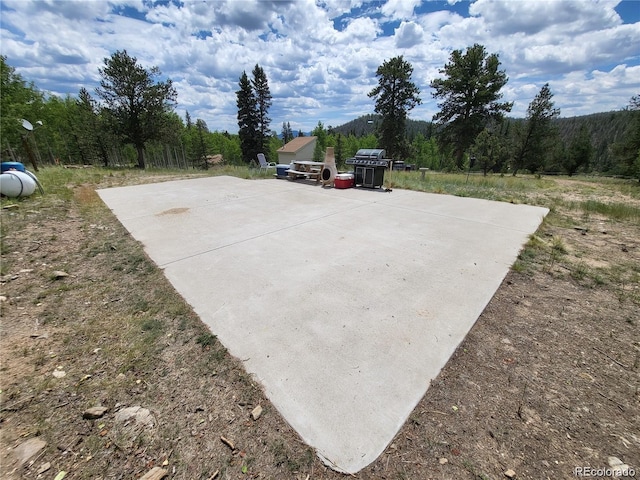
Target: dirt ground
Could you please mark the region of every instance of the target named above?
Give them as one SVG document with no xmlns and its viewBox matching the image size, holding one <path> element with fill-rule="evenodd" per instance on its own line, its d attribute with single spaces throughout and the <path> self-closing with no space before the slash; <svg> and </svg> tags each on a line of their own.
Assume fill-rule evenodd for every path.
<svg viewBox="0 0 640 480">
<path fill-rule="evenodd" d="M 3 202 L 0 360 L 0 477 L 7 479 L 137 479 L 162 468 L 168 479 L 337 479 L 346 477 L 325 467 L 272 406 L 261 389 L 207 329 L 96 195 L 94 190 L 114 183 L 113 177 L 105 177 L 91 185 L 70 185 L 70 198 L 35 197 L 17 202 Z M 640 477 L 640 244 L 640 193 L 608 185 L 559 178 L 548 192 L 532 191 L 530 202 L 552 206 L 550 215 L 525 249 L 482 315 L 383 454 L 353 479 L 568 479 L 582 476 L 599 478 Z M 596 197 L 602 202 L 630 205 L 637 214 L 627 217 L 585 212 L 575 205 Z"/>
</svg>

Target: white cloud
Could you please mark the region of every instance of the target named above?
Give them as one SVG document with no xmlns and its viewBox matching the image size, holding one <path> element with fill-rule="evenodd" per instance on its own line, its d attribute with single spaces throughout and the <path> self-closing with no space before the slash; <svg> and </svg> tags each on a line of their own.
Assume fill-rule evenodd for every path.
<svg viewBox="0 0 640 480">
<path fill-rule="evenodd" d="M 413 22 L 402 22 L 399 27 L 395 30 L 396 46 L 399 48 L 410 48 L 420 44 L 423 40 L 424 31 L 420 25 Z"/>
<path fill-rule="evenodd" d="M 377 36 L 380 32 L 380 27 L 376 21 L 367 17 L 360 18 L 356 18 L 350 21 L 347 26 L 342 32 L 338 33 L 338 43 L 367 42 L 374 41 Z"/>
<path fill-rule="evenodd" d="M 565 34 L 571 34 L 582 33 L 596 29 L 607 28 L 622 23 L 614 8 L 618 2 L 609 0 L 593 2 L 557 0 L 515 1 L 478 0 L 470 5 L 469 11 L 472 16 L 481 17 L 492 26 L 493 34 L 504 35 L 519 33 L 531 35 L 560 26 Z"/>
<path fill-rule="evenodd" d="M 380 9 L 382 14 L 389 18 L 397 20 L 405 20 L 410 18 L 413 16 L 414 10 L 421 2 L 421 0 L 388 0 Z"/>
<path fill-rule="evenodd" d="M 3 0 L 0 6 L 0 52 L 27 80 L 33 80 L 39 88 L 61 95 L 76 94 L 82 85 L 92 92 L 99 79 L 98 69 L 113 51 L 125 49 L 145 67 L 158 66 L 166 77 L 173 79 L 178 92 L 178 113 L 190 112 L 192 119 L 203 118 L 211 129 L 237 131 L 235 94 L 242 71 L 249 73 L 257 63 L 265 69 L 274 100 L 270 113 L 273 128 L 279 130 L 283 122 L 290 122 L 294 129 L 312 130 L 318 121 L 335 126 L 373 111 L 373 100 L 366 95 L 376 84 L 375 70 L 382 62 L 400 54 L 414 66 L 413 79 L 420 89 L 423 103 L 409 114 L 413 118 L 428 120 L 438 111 L 428 86 L 448 60 L 452 49 L 464 49 L 479 42 L 491 53 L 497 52 L 510 79 L 504 92 L 506 100 L 515 101 L 513 114 L 525 115 L 528 104 L 545 82 L 549 82 L 563 115 L 605 111 L 626 105 L 632 94 L 638 94 L 640 23 L 624 23 L 615 10 L 618 1 L 478 0 L 468 4 L 470 17 L 464 18 L 456 1 L 450 0 L 434 11 L 434 3 L 425 5 L 419 0 L 240 0 L 168 2 L 160 6 L 141 0 L 103 1 Z"/>
<path fill-rule="evenodd" d="M 595 70 L 588 72 L 573 72 L 557 81 L 550 82 L 550 86 L 556 94 L 556 104 L 562 108 L 562 116 L 582 115 L 600 111 L 606 111 L 612 109 L 621 109 L 628 105 L 632 96 L 640 93 L 640 86 L 638 82 L 640 75 L 640 66 L 633 66 L 619 65 L 608 71 Z M 599 106 L 612 105 L 608 108 L 592 108 Z"/>
<path fill-rule="evenodd" d="M 450 24 L 456 24 L 462 21 L 463 17 L 456 13 L 448 11 L 439 11 L 435 12 L 429 13 L 423 15 L 417 19 L 425 31 L 434 33 L 439 31 L 441 27 Z"/>
</svg>

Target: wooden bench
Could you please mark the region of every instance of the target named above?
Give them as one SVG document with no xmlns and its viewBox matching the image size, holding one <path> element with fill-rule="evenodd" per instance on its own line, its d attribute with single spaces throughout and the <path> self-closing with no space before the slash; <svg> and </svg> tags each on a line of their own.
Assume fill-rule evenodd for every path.
<svg viewBox="0 0 640 480">
<path fill-rule="evenodd" d="M 305 171 L 289 169 L 284 172 L 288 174 L 290 179 L 295 179 L 298 177 L 303 177 L 312 179 L 319 180 L 320 174 L 320 169 L 312 169 L 309 171 Z"/>
</svg>

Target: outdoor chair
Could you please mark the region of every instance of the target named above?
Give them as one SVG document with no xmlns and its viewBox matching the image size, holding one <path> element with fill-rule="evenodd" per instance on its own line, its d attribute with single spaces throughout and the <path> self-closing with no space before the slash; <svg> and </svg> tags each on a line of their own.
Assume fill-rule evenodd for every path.
<svg viewBox="0 0 640 480">
<path fill-rule="evenodd" d="M 263 170 L 268 171 L 269 168 L 276 168 L 276 163 L 274 162 L 267 162 L 267 161 L 264 154 L 262 153 L 258 153 L 257 155 L 259 162 L 261 171 Z"/>
</svg>

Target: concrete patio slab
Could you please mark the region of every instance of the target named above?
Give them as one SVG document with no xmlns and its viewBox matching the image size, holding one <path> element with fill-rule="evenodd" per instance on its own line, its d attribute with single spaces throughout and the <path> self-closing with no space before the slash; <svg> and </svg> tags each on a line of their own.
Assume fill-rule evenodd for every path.
<svg viewBox="0 0 640 480">
<path fill-rule="evenodd" d="M 353 474 L 375 460 L 390 442 L 490 300 L 524 244 L 548 212 L 546 208 L 400 190 L 326 189 L 309 183 L 280 180 L 246 180 L 230 177 L 212 177 L 100 190 L 99 195 L 152 258 L 216 336 L 261 383 L 276 408 L 325 463 L 339 471 Z"/>
</svg>

